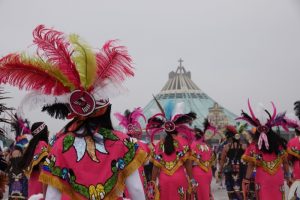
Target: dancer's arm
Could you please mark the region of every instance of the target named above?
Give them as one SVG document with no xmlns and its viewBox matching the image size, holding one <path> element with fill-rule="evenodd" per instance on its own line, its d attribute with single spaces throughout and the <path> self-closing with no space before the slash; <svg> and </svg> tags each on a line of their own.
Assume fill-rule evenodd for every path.
<svg viewBox="0 0 300 200">
<path fill-rule="evenodd" d="M 127 188 L 130 196 L 132 200 L 145 200 L 145 196 L 143 187 L 139 174 L 138 170 L 136 170 L 128 177 L 127 178 L 125 182 Z"/>
<path fill-rule="evenodd" d="M 55 199 L 60 200 L 62 195 L 60 191 L 52 186 L 50 185 L 48 185 L 46 195 L 45 200 L 51 200 Z"/>
<path fill-rule="evenodd" d="M 228 145 L 225 145 L 222 151 L 221 157 L 219 165 L 219 174 L 221 174 L 222 173 L 226 158 L 227 153 L 228 151 L 228 147 L 229 149 Z"/>
<path fill-rule="evenodd" d="M 153 164 L 152 175 L 152 179 L 151 180 L 155 182 L 156 182 L 156 180 L 159 174 L 159 168 L 154 165 Z"/>
<path fill-rule="evenodd" d="M 193 179 L 192 168 L 192 162 L 194 161 L 188 160 L 184 163 L 184 164 L 187 174 L 189 178 L 189 180 Z"/>
</svg>

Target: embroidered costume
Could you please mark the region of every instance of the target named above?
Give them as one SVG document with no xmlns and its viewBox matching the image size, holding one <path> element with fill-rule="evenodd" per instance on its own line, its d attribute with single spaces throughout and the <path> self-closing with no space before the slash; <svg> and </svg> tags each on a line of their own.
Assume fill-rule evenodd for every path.
<svg viewBox="0 0 300 200">
<path fill-rule="evenodd" d="M 73 132 L 68 132 L 56 140 L 56 141 L 43 168 L 42 180 L 52 185 L 68 194 L 73 199 L 116 199 L 122 192 L 124 188 L 124 182 L 127 176 L 139 167 L 144 160 L 146 156 L 144 152 L 140 150 L 137 143 L 120 132 L 106 129 L 99 129 L 98 133 L 94 133 L 94 138 L 87 136 L 81 138 L 76 136 Z"/>
<path fill-rule="evenodd" d="M 288 199 L 292 199 L 292 198 L 296 199 L 300 199 L 300 121 L 299 123 L 300 116 L 300 101 L 296 101 L 294 109 L 296 115 L 299 119 L 294 120 L 290 120 L 290 124 L 293 124 L 296 135 L 296 136 L 289 141 L 287 147 L 287 151 L 289 155 L 289 159 L 292 164 L 293 174 L 292 172 L 293 183 L 290 187 L 288 198 Z"/>
<path fill-rule="evenodd" d="M 242 191 L 242 181 L 246 172 L 246 166 L 242 159 L 242 155 L 244 154 L 245 148 L 240 139 L 240 134 L 234 126 L 230 125 L 226 127 L 225 133 L 227 142 L 222 151 L 219 176 L 224 172 L 225 178 L 225 184 L 229 199 L 236 199 L 240 200 L 243 198 Z"/>
<path fill-rule="evenodd" d="M 31 133 L 30 135 L 29 123 L 28 121 L 21 118 L 16 114 L 12 115 L 11 124 L 16 136 L 14 148 L 10 162 L 11 162 L 10 167 L 8 173 L 9 181 L 9 185 L 8 183 L 9 188 L 8 195 L 9 199 L 27 199 L 28 197 L 28 180 L 24 173 L 23 169 L 19 166 L 20 160 L 21 162 L 23 152 L 24 152 L 26 147 L 28 147 L 29 142 L 32 137 Z"/>
<path fill-rule="evenodd" d="M 191 156 L 190 158 L 193 162 L 193 176 L 199 185 L 197 188 L 197 192 L 196 193 L 197 199 L 202 200 L 210 200 L 211 198 L 211 192 L 210 188 L 212 179 L 212 165 L 216 158 L 215 154 L 214 153 L 210 147 L 206 144 L 205 139 L 205 133 L 208 129 L 212 129 L 215 133 L 216 129 L 215 128 L 210 126 L 208 120 L 205 120 L 204 126 L 204 130 L 202 131 L 201 129 L 195 128 L 194 131 L 196 136 L 196 140 L 193 141 L 190 148 L 191 148 Z"/>
<path fill-rule="evenodd" d="M 242 116 L 237 119 L 243 120 L 255 127 L 253 131 L 254 137 L 254 142 L 247 149 L 243 157 L 244 160 L 249 163 L 248 168 L 252 169 L 256 166 L 256 175 L 255 179 L 256 189 L 256 198 L 260 200 L 280 200 L 284 199 L 284 178 L 291 178 L 284 176 L 290 172 L 284 170 L 288 170 L 287 163 L 286 142 L 272 130 L 272 127 L 279 126 L 288 131 L 287 127 L 288 125 L 285 119 L 285 113 L 278 114 L 274 105 L 272 102 L 273 110 L 272 116 L 265 108 L 264 110 L 269 117 L 269 119 L 264 124 L 263 118 L 259 119 L 257 118 L 251 108 L 249 100 L 248 101 L 248 106 L 251 116 L 242 111 Z M 243 181 L 243 187 L 244 193 L 246 196 L 249 185 L 250 174 L 248 173 Z"/>
<path fill-rule="evenodd" d="M 154 170 L 160 173 L 152 172 L 158 176 L 153 178 L 152 181 L 156 182 L 156 177 L 158 180 L 158 190 L 156 187 L 155 199 L 170 200 L 181 200 L 186 199 L 188 191 L 191 194 L 191 185 L 189 181 L 192 179 L 192 175 L 186 173 L 184 164 L 190 158 L 190 150 L 187 138 L 191 138 L 192 130 L 186 125 L 195 119 L 194 113 L 174 115 L 175 113 L 173 102 L 169 102 L 164 110 L 157 100 L 155 99 L 160 109 L 161 113 L 155 115 L 149 119 L 146 129 L 149 134 L 150 132 L 152 142 L 155 134 L 164 132 L 168 135 L 158 143 L 155 146 L 152 158 L 152 161 L 154 165 Z M 173 146 L 173 150 L 169 153 L 169 146 Z M 182 137 L 181 135 L 188 137 L 186 138 Z"/>
<path fill-rule="evenodd" d="M 57 135 L 41 174 L 39 178 L 43 183 L 48 184 L 46 199 L 59 199 L 63 192 L 73 199 L 115 199 L 120 196 L 126 182 L 129 190 L 135 192 L 133 199 L 144 199 L 144 194 L 139 188 L 141 184 L 136 171 L 143 163 L 147 155 L 140 149 L 138 144 L 125 135 L 113 130 L 110 117 L 111 105 L 108 98 L 115 92 L 120 92 L 121 84 L 126 77 L 134 75 L 130 57 L 125 47 L 115 45 L 115 41 L 109 41 L 105 43 L 102 49 L 96 52 L 75 34 L 66 35 L 61 32 L 39 25 L 33 32 L 34 43 L 37 47 L 37 56 L 29 56 L 21 54 L 9 54 L 0 60 L 0 83 L 6 83 L 33 91 L 23 100 L 23 105 L 34 103 L 35 107 L 40 105 L 45 112 L 56 118 L 63 119 L 72 119 L 61 132 Z"/>
<path fill-rule="evenodd" d="M 119 121 L 119 125 L 125 129 L 125 133 L 130 137 L 134 138 L 141 148 L 142 149 L 147 153 L 147 159 L 146 159 L 144 164 L 147 164 L 150 156 L 150 149 L 147 144 L 143 141 L 141 140 L 142 136 L 142 128 L 140 124 L 139 119 L 142 118 L 146 123 L 146 119 L 141 108 L 136 108 L 131 112 L 127 109 L 125 112 L 123 116 L 121 113 L 115 113 L 114 115 Z M 147 181 L 144 168 L 144 165 L 139 168 L 139 173 L 140 177 L 143 184 L 145 194 L 146 193 L 147 185 Z M 125 190 L 125 195 L 126 197 L 130 197 L 127 190 Z"/>
</svg>

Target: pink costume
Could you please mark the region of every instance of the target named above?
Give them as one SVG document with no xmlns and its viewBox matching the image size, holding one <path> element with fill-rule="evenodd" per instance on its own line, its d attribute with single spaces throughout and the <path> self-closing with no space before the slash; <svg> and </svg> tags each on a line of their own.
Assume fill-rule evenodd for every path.
<svg viewBox="0 0 300 200">
<path fill-rule="evenodd" d="M 35 149 L 33 159 L 30 165 L 25 171 L 26 176 L 29 177 L 28 186 L 28 194 L 29 198 L 31 195 L 42 193 L 43 193 L 43 186 L 42 182 L 39 181 L 39 176 L 41 172 L 39 166 L 42 161 L 47 157 L 48 153 L 48 146 L 46 142 L 44 141 L 40 141 Z"/>
<path fill-rule="evenodd" d="M 183 163 L 188 159 L 190 155 L 189 150 L 189 146 L 187 140 L 180 136 L 173 136 L 174 140 L 174 144 L 175 150 L 171 155 L 164 154 L 164 140 L 161 140 L 155 147 L 155 148 L 152 160 L 154 165 L 160 169 L 160 173 L 158 178 L 159 180 L 159 198 L 157 194 L 155 199 L 168 200 L 181 200 L 185 199 L 188 187 L 188 182 L 187 177 Z"/>
<path fill-rule="evenodd" d="M 128 110 L 125 111 L 124 115 L 120 113 L 115 113 L 114 115 L 119 121 L 119 125 L 126 129 L 126 131 L 127 135 L 135 139 L 143 151 L 147 153 L 147 158 L 144 162 L 148 162 L 150 154 L 150 149 L 147 144 L 140 140 L 142 136 L 142 128 L 139 121 L 139 118 L 142 118 L 146 123 L 146 119 L 141 108 L 136 108 L 131 112 Z M 142 165 L 139 169 L 139 173 L 144 189 L 144 194 L 146 191 L 147 185 L 147 181 L 144 169 L 144 165 Z M 125 191 L 125 195 L 126 197 L 130 197 L 129 193 L 128 192 L 126 188 Z"/>
<path fill-rule="evenodd" d="M 40 178 L 43 182 L 48 183 L 67 194 L 73 199 L 116 199 L 124 189 L 124 185 L 125 179 L 143 163 L 147 155 L 139 148 L 138 144 L 130 139 L 124 134 L 120 132 L 101 128 L 95 135 L 93 140 L 90 136 L 81 138 L 77 137 L 71 132 L 61 136 L 55 142 L 44 165 Z M 98 139 L 102 138 L 102 142 Z"/>
<path fill-rule="evenodd" d="M 291 157 L 293 161 L 293 179 L 298 180 L 300 180 L 300 140 L 299 136 L 293 138 L 288 142 L 288 146 L 287 151 L 288 153 Z"/>
<path fill-rule="evenodd" d="M 197 182 L 199 186 L 197 188 L 197 194 L 198 200 L 210 200 L 210 187 L 212 179 L 212 171 L 211 169 L 212 163 L 215 159 L 215 156 L 210 147 L 208 147 L 206 143 L 200 140 L 195 140 L 191 145 L 191 159 L 193 162 L 193 176 L 194 178 Z"/>
<path fill-rule="evenodd" d="M 265 153 L 259 150 L 256 144 L 251 144 L 246 150 L 245 154 L 241 157 L 247 162 L 252 162 L 256 167 L 256 175 L 255 180 L 256 186 L 257 200 L 280 200 L 284 199 L 284 192 L 283 188 L 284 182 L 284 174 L 282 166 L 283 160 L 288 154 L 283 150 L 281 150 L 279 156 L 274 153 L 271 154 Z"/>
</svg>

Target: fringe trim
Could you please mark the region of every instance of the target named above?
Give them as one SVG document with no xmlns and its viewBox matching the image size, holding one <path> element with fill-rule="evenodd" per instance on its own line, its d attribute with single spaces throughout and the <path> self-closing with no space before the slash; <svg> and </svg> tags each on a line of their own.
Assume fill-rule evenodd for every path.
<svg viewBox="0 0 300 200">
<path fill-rule="evenodd" d="M 207 172 L 211 169 L 212 165 L 212 164 L 216 159 L 216 155 L 215 157 L 214 153 L 210 160 L 206 161 L 203 161 L 196 158 L 195 156 L 191 155 L 189 159 L 195 162 L 203 171 Z M 203 163 L 207 162 L 210 164 L 207 166 Z"/>
<path fill-rule="evenodd" d="M 296 157 L 296 158 L 300 160 L 300 155 L 292 150 L 293 149 L 287 148 L 287 153 L 291 155 Z"/>
<path fill-rule="evenodd" d="M 61 193 L 65 193 L 73 200 L 81 200 L 83 197 L 78 193 L 74 192 L 74 191 L 70 185 L 65 183 L 58 177 L 54 176 L 51 174 L 46 173 L 42 171 L 39 177 L 39 181 L 40 181 L 45 184 L 50 185 L 54 187 L 60 191 Z"/>
<path fill-rule="evenodd" d="M 118 174 L 118 181 L 114 187 L 107 195 L 104 199 L 106 200 L 113 199 L 117 199 L 122 192 L 124 191 L 125 185 L 125 181 L 128 176 L 129 176 L 136 170 L 141 166 L 143 165 L 148 155 L 145 151 L 141 150 L 139 150 L 136 155 L 134 159 L 134 160 L 131 161 L 130 164 Z"/>
<path fill-rule="evenodd" d="M 278 163 L 277 162 L 273 169 L 271 169 L 267 167 L 263 166 L 261 161 L 258 161 L 254 158 L 250 156 L 244 155 L 242 157 L 243 160 L 247 162 L 251 162 L 256 166 L 262 167 L 264 171 L 265 171 L 271 175 L 275 175 L 278 170 L 280 167 L 283 161 L 283 157 L 284 159 L 287 155 L 286 151 L 284 154 L 279 157 L 279 159 L 280 159 Z"/>
<path fill-rule="evenodd" d="M 42 159 L 48 156 L 48 151 L 45 151 L 41 153 L 37 160 L 32 161 L 30 165 L 24 172 L 25 176 L 29 178 L 31 174 L 34 167 L 40 163 Z"/>
<path fill-rule="evenodd" d="M 148 156 L 146 152 L 139 150 L 134 158 L 129 164 L 126 168 L 119 172 L 118 177 L 118 181 L 112 190 L 107 194 L 106 195 L 104 199 L 106 200 L 115 199 L 119 198 L 119 195 L 124 191 L 126 178 L 129 176 L 136 170 L 141 166 L 142 166 Z M 66 193 L 70 196 L 72 200 L 80 200 L 84 198 L 82 195 L 74 191 L 72 187 L 68 184 L 63 182 L 60 178 L 44 172 L 42 172 L 39 177 L 39 180 L 45 184 L 47 184 L 51 185 L 56 188 L 62 193 Z"/>
<path fill-rule="evenodd" d="M 174 167 L 170 170 L 166 169 L 164 165 L 163 165 L 154 159 L 152 157 L 151 160 L 155 166 L 159 168 L 165 173 L 170 176 L 174 174 L 177 170 L 177 169 L 183 165 L 186 160 L 190 158 L 190 154 L 189 152 L 185 154 L 185 156 L 180 159 Z"/>
<path fill-rule="evenodd" d="M 196 158 L 192 156 L 191 156 L 190 160 L 194 161 L 203 171 L 208 172 L 209 170 L 210 168 L 211 170 L 211 164 L 210 162 L 208 167 L 203 164 L 204 163 L 200 161 Z"/>
</svg>

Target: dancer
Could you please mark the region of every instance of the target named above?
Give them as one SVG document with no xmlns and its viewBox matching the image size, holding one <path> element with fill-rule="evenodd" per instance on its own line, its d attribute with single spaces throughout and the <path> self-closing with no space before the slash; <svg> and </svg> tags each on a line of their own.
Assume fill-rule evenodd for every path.
<svg viewBox="0 0 300 200">
<path fill-rule="evenodd" d="M 191 159 L 193 162 L 193 175 L 195 179 L 199 185 L 199 187 L 197 187 L 196 198 L 196 199 L 201 200 L 209 200 L 212 198 L 211 191 L 211 187 L 210 189 L 212 178 L 212 164 L 215 160 L 216 157 L 214 153 L 211 148 L 207 145 L 205 139 L 205 135 L 206 131 L 211 130 L 215 133 L 216 133 L 216 128 L 211 126 L 207 119 L 206 118 L 203 125 L 204 129 L 202 130 L 198 128 L 195 128 L 194 131 L 196 139 L 192 142 L 191 147 Z"/>
<path fill-rule="evenodd" d="M 245 177 L 243 180 L 243 190 L 246 199 L 249 190 L 250 178 L 255 167 L 256 169 L 256 175 L 255 179 L 256 189 L 256 198 L 260 200 L 280 200 L 284 199 L 284 179 L 285 177 L 289 183 L 291 176 L 288 166 L 286 148 L 286 142 L 282 137 L 271 128 L 276 126 L 280 126 L 286 129 L 286 122 L 284 118 L 285 114 L 277 114 L 277 110 L 272 102 L 273 110 L 272 116 L 265 108 L 264 111 L 269 118 L 266 122 L 263 117 L 257 118 L 254 113 L 248 99 L 248 107 L 250 112 L 250 116 L 242 110 L 242 116 L 237 119 L 239 120 L 243 120 L 255 128 L 253 131 L 255 143 L 249 145 L 243 157 L 243 158 L 248 164 L 247 172 Z"/>
<path fill-rule="evenodd" d="M 191 139 L 192 130 L 187 126 L 195 117 L 195 113 L 183 114 L 175 114 L 175 111 L 173 102 L 168 102 L 164 110 L 156 98 L 155 99 L 161 112 L 149 118 L 146 128 L 147 132 L 151 135 L 151 142 L 154 138 L 154 135 L 159 133 L 167 135 L 155 145 L 152 161 L 154 165 L 152 173 L 152 180 L 149 185 L 149 193 L 147 197 L 164 200 L 183 200 L 190 196 L 192 190 L 196 188 L 197 184 L 195 180 L 192 176 L 192 163 L 189 159 L 190 155 L 190 150 L 187 138 Z M 154 194 L 150 192 L 156 192 Z"/>
<path fill-rule="evenodd" d="M 141 140 L 142 138 L 142 128 L 140 124 L 139 119 L 142 118 L 146 123 L 146 119 L 141 108 L 136 108 L 131 112 L 128 110 L 125 111 L 123 116 L 121 113 L 114 113 L 115 117 L 119 120 L 119 125 L 125 129 L 125 134 L 126 132 L 128 136 L 133 138 L 137 140 L 137 142 L 142 149 L 147 153 L 147 158 L 145 161 L 144 165 L 148 164 L 150 156 L 150 149 L 147 144 L 143 141 Z M 144 191 L 146 194 L 147 182 L 147 181 L 145 173 L 144 166 L 139 167 L 139 173 L 141 180 L 143 184 Z M 126 197 L 130 197 L 127 190 L 125 190 L 125 195 Z"/>
<path fill-rule="evenodd" d="M 289 196 L 288 200 L 292 199 L 292 198 L 296 199 L 300 199 L 300 124 L 298 120 L 294 120 L 292 123 L 294 124 L 294 128 L 296 136 L 289 141 L 287 147 L 288 145 L 287 151 L 289 155 L 289 159 L 292 165 L 293 172 L 292 175 L 292 179 L 293 183 L 289 191 Z M 296 116 L 300 119 L 300 101 L 297 101 L 294 108 Z"/>
<path fill-rule="evenodd" d="M 35 122 L 31 127 L 31 133 L 33 137 L 30 141 L 28 146 L 21 160 L 18 165 L 21 169 L 25 169 L 25 174 L 28 178 L 28 195 L 29 199 L 32 195 L 44 194 L 46 188 L 45 187 L 42 182 L 39 181 L 39 176 L 41 172 L 41 165 L 45 160 L 48 155 L 48 138 L 49 134 L 47 125 L 43 122 Z"/>
<path fill-rule="evenodd" d="M 29 123 L 27 120 L 21 120 L 23 119 L 16 114 L 11 116 L 13 117 L 12 118 L 11 125 L 15 134 L 15 142 L 12 153 L 10 161 L 10 166 L 8 172 L 9 182 L 8 187 L 9 185 L 9 190 L 8 194 L 9 200 L 27 199 L 28 197 L 28 180 L 24 173 L 24 171 L 20 166 L 19 164 L 22 159 L 23 155 L 23 153 L 28 146 L 29 142 L 32 137 Z"/>
<path fill-rule="evenodd" d="M 225 133 L 226 139 L 226 143 L 222 151 L 219 169 L 218 174 L 220 180 L 223 172 L 225 176 L 225 183 L 228 196 L 230 200 L 243 200 L 242 187 L 242 181 L 244 176 L 246 172 L 246 166 L 242 159 L 241 159 L 247 146 L 241 142 L 241 136 L 234 126 L 228 125 L 226 128 Z"/>
<path fill-rule="evenodd" d="M 0 60 L 0 83 L 7 83 L 33 91 L 25 100 L 24 104 L 34 102 L 36 107 L 40 103 L 44 111 L 57 118 L 64 119 L 68 117 L 71 121 L 58 134 L 44 165 L 40 178 L 43 183 L 48 184 L 46 199 L 60 199 L 63 192 L 72 199 L 116 199 L 122 195 L 125 183 L 133 200 L 141 200 L 145 199 L 142 186 L 137 169 L 141 166 L 147 156 L 137 143 L 122 133 L 113 129 L 110 116 L 111 112 L 111 105 L 108 98 L 114 91 L 120 91 L 119 87 L 125 78 L 134 75 L 130 57 L 125 47 L 121 46 L 115 46 L 115 41 L 110 41 L 105 44 L 102 49 L 95 52 L 75 34 L 66 35 L 61 32 L 40 25 L 33 31 L 34 43 L 37 47 L 38 56 L 32 57 L 24 56 L 20 54 L 10 54 Z"/>
</svg>

